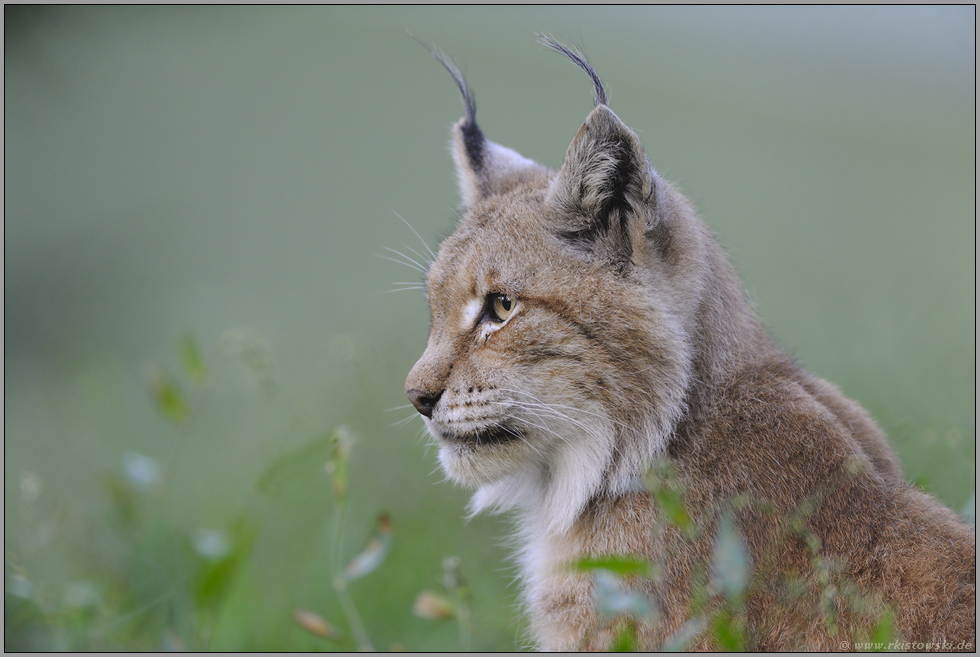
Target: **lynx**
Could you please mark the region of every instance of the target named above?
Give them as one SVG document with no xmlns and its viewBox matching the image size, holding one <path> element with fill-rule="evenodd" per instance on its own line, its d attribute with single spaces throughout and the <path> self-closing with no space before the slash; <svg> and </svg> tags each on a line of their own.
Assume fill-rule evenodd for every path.
<svg viewBox="0 0 980 657">
<path fill-rule="evenodd" d="M 583 55 L 547 38 L 542 41 L 580 66 L 593 81 L 595 105 L 569 146 L 560 170 L 549 169 L 483 137 L 470 88 L 451 59 L 433 52 L 453 76 L 463 97 L 466 116 L 453 126 L 451 146 L 464 208 L 457 229 L 443 242 L 425 277 L 432 324 L 426 349 L 407 377 L 406 392 L 438 445 L 440 463 L 451 478 L 475 490 L 470 511 L 512 512 L 516 522 L 517 562 L 533 642 L 543 650 L 605 650 L 628 627 L 637 647 L 653 650 L 672 645 L 711 651 L 722 647 L 711 621 L 728 612 L 746 650 L 857 649 L 888 617 L 898 647 L 973 649 L 975 637 L 975 531 L 937 500 L 905 483 L 898 461 L 882 431 L 859 405 L 794 362 L 767 336 L 724 253 L 685 197 L 651 167 L 638 137 L 610 110 L 600 78 Z M 597 578 L 573 567 L 583 559 L 629 554 L 656 566 L 652 576 L 627 575 L 619 583 L 625 593 L 649 601 L 651 614 L 610 617 L 596 611 Z M 730 524 L 752 569 L 736 605 L 727 607 L 725 587 L 714 581 L 714 553 L 724 523 Z M 676 493 L 683 522 L 673 522 L 646 474 L 656 465 L 661 485 Z"/>
</svg>

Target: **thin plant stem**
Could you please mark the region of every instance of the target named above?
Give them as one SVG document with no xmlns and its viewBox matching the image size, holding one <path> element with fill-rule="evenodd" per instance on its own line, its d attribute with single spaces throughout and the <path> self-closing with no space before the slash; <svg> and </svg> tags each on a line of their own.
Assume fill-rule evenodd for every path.
<svg viewBox="0 0 980 657">
<path fill-rule="evenodd" d="M 458 611 L 459 639 L 462 652 L 471 652 L 472 639 L 470 611 L 466 604 L 457 604 Z"/>
<path fill-rule="evenodd" d="M 340 601 L 349 626 L 357 644 L 359 650 L 363 652 L 374 652 L 374 648 L 367 633 L 353 600 L 348 591 L 342 574 L 341 559 L 344 532 L 346 524 L 347 507 L 346 500 L 338 500 L 336 504 L 336 510 L 334 522 L 334 548 L 331 562 L 331 570 L 333 577 L 333 587 Z"/>
<path fill-rule="evenodd" d="M 359 650 L 363 652 L 374 652 L 375 650 L 369 638 L 354 604 L 353 600 L 347 590 L 346 583 L 342 577 L 339 577 L 334 580 L 334 588 L 337 593 L 340 600 L 352 632 L 354 634 Z"/>
</svg>

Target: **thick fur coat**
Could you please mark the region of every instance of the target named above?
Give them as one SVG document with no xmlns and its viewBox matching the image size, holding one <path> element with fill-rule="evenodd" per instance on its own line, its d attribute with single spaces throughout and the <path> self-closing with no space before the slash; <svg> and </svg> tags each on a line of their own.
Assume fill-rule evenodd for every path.
<svg viewBox="0 0 980 657">
<path fill-rule="evenodd" d="M 475 489 L 471 510 L 513 511 L 518 523 L 520 578 L 536 647 L 548 650 L 605 649 L 628 627 L 641 648 L 656 649 L 677 641 L 702 650 L 720 647 L 712 619 L 729 613 L 746 650 L 838 650 L 866 639 L 890 617 L 896 640 L 962 647 L 975 641 L 975 532 L 935 499 L 906 484 L 891 447 L 867 413 L 830 384 L 804 371 L 777 347 L 760 324 L 727 258 L 686 199 L 651 167 L 638 137 L 609 109 L 599 78 L 581 55 L 547 40 L 591 75 L 597 104 L 574 137 L 559 172 L 548 169 L 486 139 L 477 125 L 472 95 L 456 67 L 440 56 L 463 92 L 466 116 L 453 127 L 452 146 L 465 213 L 454 233 L 445 240 L 427 273 L 426 286 L 432 321 L 427 348 L 407 378 L 406 391 L 439 446 L 441 464 L 452 478 Z M 603 616 L 596 611 L 596 580 L 572 567 L 582 557 L 636 555 L 656 566 L 654 576 L 625 578 L 622 587 L 649 600 L 654 613 L 632 619 Z M 733 601 L 712 577 L 722 518 L 729 517 L 753 570 Z M 673 522 L 656 488 L 673 491 L 689 524 Z M 663 474 L 652 483 L 647 474 L 653 464 Z"/>
</svg>

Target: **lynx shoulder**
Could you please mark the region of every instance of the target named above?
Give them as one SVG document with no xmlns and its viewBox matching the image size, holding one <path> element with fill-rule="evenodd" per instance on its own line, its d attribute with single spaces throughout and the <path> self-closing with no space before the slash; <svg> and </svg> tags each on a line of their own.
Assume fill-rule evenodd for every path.
<svg viewBox="0 0 980 657">
<path fill-rule="evenodd" d="M 723 252 L 686 199 L 651 167 L 638 137 L 609 109 L 600 79 L 584 57 L 548 39 L 544 42 L 577 63 L 594 81 L 595 106 L 571 142 L 560 170 L 551 170 L 483 137 L 469 88 L 452 62 L 437 54 L 462 91 L 466 115 L 452 128 L 452 145 L 464 210 L 456 230 L 444 241 L 425 278 L 432 325 L 426 349 L 408 376 L 405 389 L 438 445 L 441 465 L 453 479 L 474 489 L 471 511 L 512 511 L 518 523 L 520 581 L 536 647 L 548 650 L 605 649 L 626 631 L 643 648 L 719 648 L 719 621 L 749 650 L 835 650 L 856 644 L 891 622 L 895 640 L 949 648 L 975 645 L 975 532 L 935 499 L 907 485 L 888 441 L 865 411 L 830 384 L 801 369 L 777 347 L 760 324 Z M 572 567 L 584 559 L 628 554 L 653 565 L 652 576 L 622 578 L 622 594 L 647 601 L 648 613 L 610 617 L 596 612 L 597 578 Z M 724 543 L 742 557 L 749 573 L 731 585 L 717 568 Z"/>
</svg>

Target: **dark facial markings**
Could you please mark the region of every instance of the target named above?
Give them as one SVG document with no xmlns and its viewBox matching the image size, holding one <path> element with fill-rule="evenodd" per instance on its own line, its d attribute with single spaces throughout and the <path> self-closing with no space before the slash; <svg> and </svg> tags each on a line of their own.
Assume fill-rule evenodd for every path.
<svg viewBox="0 0 980 657">
<path fill-rule="evenodd" d="M 462 432 L 440 431 L 441 435 L 447 440 L 452 442 L 467 443 L 475 443 L 479 445 L 501 444 L 521 439 L 522 435 L 514 429 L 504 425 L 499 425 L 471 432 Z"/>
</svg>

